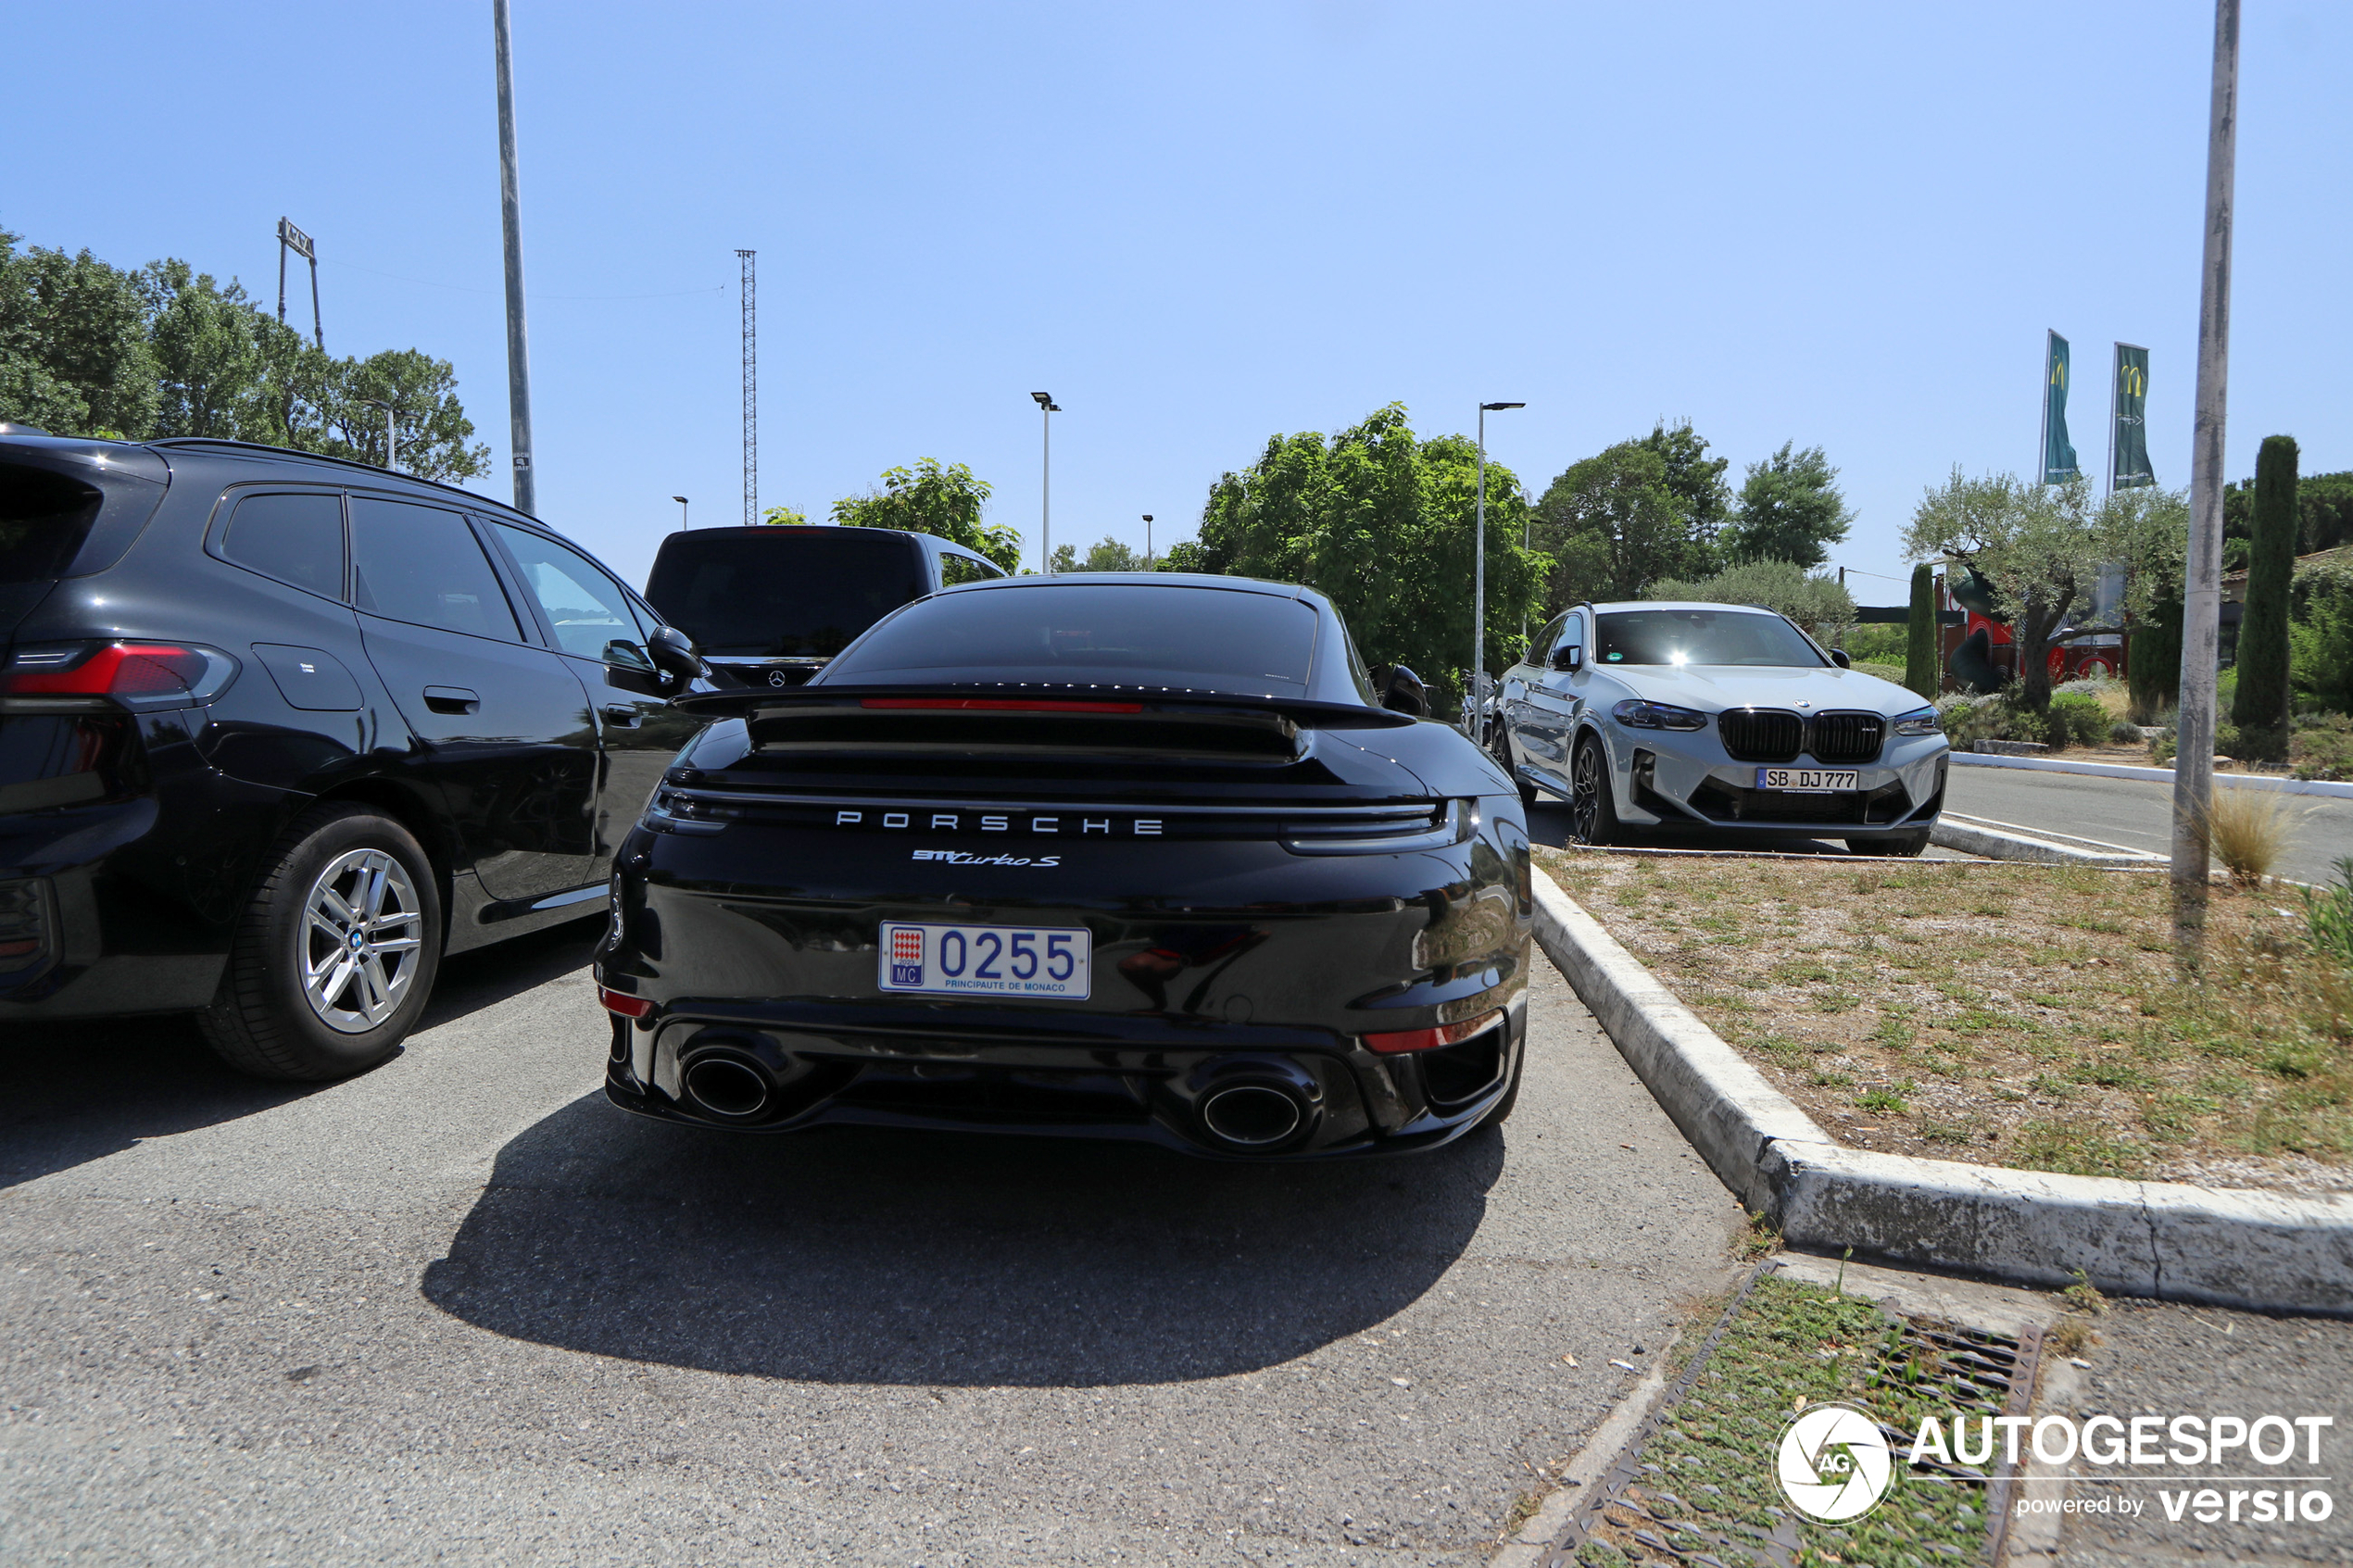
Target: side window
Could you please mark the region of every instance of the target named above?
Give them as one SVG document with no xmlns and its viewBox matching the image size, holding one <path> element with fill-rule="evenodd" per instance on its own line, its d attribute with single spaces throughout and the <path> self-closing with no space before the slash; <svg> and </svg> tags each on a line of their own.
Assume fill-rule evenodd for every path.
<svg viewBox="0 0 2353 1568">
<path fill-rule="evenodd" d="M 1560 629 L 1548 654 L 1563 646 L 1585 646 L 1587 642 L 1584 616 L 1579 612 L 1570 612 L 1563 617 Z"/>
<path fill-rule="evenodd" d="M 645 671 L 655 669 L 640 643 L 642 633 L 626 595 L 605 572 L 577 552 L 537 534 L 502 523 L 492 524 L 516 561 L 525 583 L 545 612 L 561 649 L 567 654 Z"/>
<path fill-rule="evenodd" d="M 257 572 L 326 597 L 341 600 L 344 595 L 345 550 L 342 497 L 334 493 L 248 494 L 238 500 L 220 548 L 226 558 Z"/>
<path fill-rule="evenodd" d="M 944 550 L 940 558 L 943 586 L 949 586 L 990 580 L 1002 574 L 974 558 Z"/>
<path fill-rule="evenodd" d="M 371 614 L 472 634 L 520 641 L 518 625 L 490 563 L 466 520 L 458 513 L 429 507 L 357 495 L 350 498 L 356 607 Z"/>
<path fill-rule="evenodd" d="M 1548 662 L 1552 649 L 1558 646 L 1562 633 L 1570 618 L 1564 615 L 1556 618 L 1537 633 L 1531 641 L 1527 660 L 1532 664 L 1541 665 Z"/>
</svg>

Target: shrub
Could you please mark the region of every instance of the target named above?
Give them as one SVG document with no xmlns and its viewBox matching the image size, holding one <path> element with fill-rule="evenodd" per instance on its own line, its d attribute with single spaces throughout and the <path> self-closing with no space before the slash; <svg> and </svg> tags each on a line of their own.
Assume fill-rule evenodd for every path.
<svg viewBox="0 0 2353 1568">
<path fill-rule="evenodd" d="M 2353 718 L 2338 712 L 2308 716 L 2300 720 L 2290 738 L 2290 762 L 2296 777 L 2301 780 L 2353 781 Z"/>
<path fill-rule="evenodd" d="M 2054 695 L 2049 705 L 2047 718 L 2049 743 L 2056 746 L 2095 744 L 2107 732 L 2110 721 L 2098 696 L 2084 690 L 2064 690 Z"/>
<path fill-rule="evenodd" d="M 1930 566 L 1924 562 L 1915 567 L 1911 581 L 1906 651 L 1906 684 L 1922 696 L 1933 696 L 1942 687 L 1942 672 L 1937 666 L 1937 643 L 1934 613 L 1936 605 Z"/>
<path fill-rule="evenodd" d="M 2271 790 L 2235 786 L 2217 786 L 2198 822 L 2199 834 L 2212 858 L 2221 861 L 2237 883 L 2252 886 L 2269 876 L 2286 847 L 2291 825 L 2286 807 L 2287 797 Z"/>
<path fill-rule="evenodd" d="M 2016 719 L 2007 701 L 1998 694 L 1986 696 L 1948 699 L 1954 706 L 1945 715 L 1946 728 L 1954 745 L 1965 748 L 1981 741 L 2027 738 L 2041 739 L 2039 734 L 2024 738 L 2016 733 Z"/>
<path fill-rule="evenodd" d="M 2117 720 L 2112 724 L 2108 736 L 2111 744 L 2124 746 L 2137 746 L 2143 744 L 2144 738 L 2140 727 L 2125 720 Z"/>
<path fill-rule="evenodd" d="M 2336 860 L 2337 883 L 2332 885 L 2303 890 L 2309 939 L 2314 950 L 2353 969 L 2353 856 Z"/>
<path fill-rule="evenodd" d="M 2264 438 L 2259 449 L 2252 511 L 2251 547 L 2235 667 L 2240 675 L 2231 716 L 2242 732 L 2269 732 L 2284 721 L 2289 709 L 2290 647 L 2289 643 L 2290 594 L 2295 568 L 2298 448 L 2292 437 L 2276 435 Z"/>
<path fill-rule="evenodd" d="M 1876 661 L 1856 659 L 1851 667 L 1857 671 L 1888 681 L 1900 685 L 1904 684 L 1906 671 L 1903 666 Z"/>
<path fill-rule="evenodd" d="M 2173 762 L 2178 746 L 2178 736 L 2170 725 L 2149 742 L 2154 765 L 2164 766 Z"/>
</svg>

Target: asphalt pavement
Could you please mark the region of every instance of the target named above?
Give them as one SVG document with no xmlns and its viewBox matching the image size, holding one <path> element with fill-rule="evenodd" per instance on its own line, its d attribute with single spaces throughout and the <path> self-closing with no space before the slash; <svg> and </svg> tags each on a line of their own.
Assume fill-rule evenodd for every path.
<svg viewBox="0 0 2353 1568">
<path fill-rule="evenodd" d="M 2041 828 L 2162 854 L 2171 852 L 2171 782 L 1957 764 L 1948 772 L 1946 805 L 1952 811 L 2030 828 Z M 2274 796 L 2290 822 L 2289 846 L 2276 874 L 2316 884 L 2334 880 L 2334 861 L 2353 853 L 2353 799 L 2282 794 Z"/>
<path fill-rule="evenodd" d="M 1526 1089 L 1510 1124 L 1420 1158 L 1305 1167 L 1247 1167 L 1090 1143 L 842 1133 L 802 1138 L 735 1136 L 642 1123 L 608 1108 L 598 1089 L 606 1033 L 583 966 L 596 927 L 583 924 L 449 960 L 430 1023 L 395 1061 L 353 1082 L 312 1088 L 252 1084 L 216 1065 L 182 1022 L 20 1031 L 0 1046 L 0 1561 L 232 1562 L 1472 1563 L 1636 1377 L 1698 1298 L 1730 1281 L 1741 1215 L 1548 964 L 1541 970 Z"/>
</svg>

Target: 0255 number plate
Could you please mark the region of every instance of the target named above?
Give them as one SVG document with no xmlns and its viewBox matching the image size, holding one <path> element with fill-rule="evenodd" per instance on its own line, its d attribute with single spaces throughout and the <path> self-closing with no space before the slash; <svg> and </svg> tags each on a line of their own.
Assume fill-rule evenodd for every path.
<svg viewBox="0 0 2353 1568">
<path fill-rule="evenodd" d="M 1087 1000 L 1090 994 L 1091 959 L 1090 933 L 1084 928 L 1037 928 L 948 923 L 884 922 L 881 926 L 878 984 L 883 990 L 938 995 L 1040 997 Z"/>
<path fill-rule="evenodd" d="M 1825 793 L 1855 790 L 1859 786 L 1857 771 L 1759 767 L 1757 771 L 1756 787 L 1760 789 L 1805 793 Z"/>
</svg>

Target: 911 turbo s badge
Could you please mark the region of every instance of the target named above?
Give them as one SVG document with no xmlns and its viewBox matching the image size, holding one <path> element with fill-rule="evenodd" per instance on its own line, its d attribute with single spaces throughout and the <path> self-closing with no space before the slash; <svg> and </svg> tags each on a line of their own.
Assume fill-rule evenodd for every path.
<svg viewBox="0 0 2353 1568">
<path fill-rule="evenodd" d="M 1002 854 L 995 855 L 978 855 L 954 850 L 918 850 L 912 851 L 911 859 L 969 866 L 1001 866 L 1046 869 L 1059 866 L 1060 855 L 1035 858 Z"/>
</svg>

